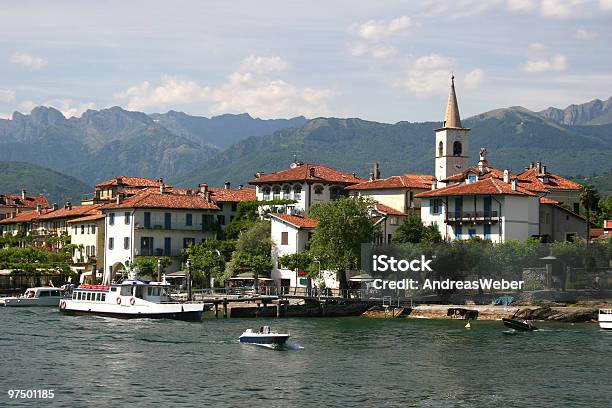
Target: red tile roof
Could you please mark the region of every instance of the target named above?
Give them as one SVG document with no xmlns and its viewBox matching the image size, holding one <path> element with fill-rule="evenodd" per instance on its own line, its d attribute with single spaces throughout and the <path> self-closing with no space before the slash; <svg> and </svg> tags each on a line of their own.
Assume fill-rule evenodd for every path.
<svg viewBox="0 0 612 408">
<path fill-rule="evenodd" d="M 612 220 L 604 220 L 604 228 L 607 229 L 612 229 Z"/>
<path fill-rule="evenodd" d="M 479 178 L 487 178 L 491 177 L 503 179 L 503 175 L 504 171 L 496 168 L 491 167 L 487 165 L 488 166 L 483 167 L 483 171 L 481 172 L 478 166 L 473 166 L 462 172 L 454 174 L 441 181 L 447 182 L 452 181 L 460 182 L 467 179 L 469 174 L 475 174 L 479 176 Z"/>
<path fill-rule="evenodd" d="M 96 204 L 94 205 L 83 205 L 71 206 L 71 208 L 61 208 L 57 210 L 49 212 L 36 218 L 39 220 L 44 220 L 64 218 L 77 218 L 85 216 L 94 214 L 96 211 L 104 206 L 103 204 Z"/>
<path fill-rule="evenodd" d="M 0 205 L 6 205 L 19 207 L 36 208 L 39 203 L 43 208 L 47 208 L 50 206 L 48 200 L 45 196 L 41 195 L 26 195 L 25 200 L 22 200 L 21 194 L 0 194 Z"/>
<path fill-rule="evenodd" d="M 316 227 L 318 223 L 318 220 L 304 216 L 297 215 L 281 214 L 270 214 L 272 217 L 277 218 L 299 228 L 312 229 Z"/>
<path fill-rule="evenodd" d="M 431 175 L 423 174 L 402 174 L 404 175 L 392 176 L 384 179 L 380 179 L 369 181 L 365 181 L 361 183 L 348 186 L 346 189 L 353 190 L 384 189 L 411 188 L 430 189 L 435 177 Z"/>
<path fill-rule="evenodd" d="M 67 221 L 67 223 L 74 223 L 92 221 L 103 219 L 105 216 L 101 211 L 97 210 L 96 210 L 94 214 L 89 215 L 75 219 Z"/>
<path fill-rule="evenodd" d="M 142 177 L 119 176 L 115 178 L 98 183 L 95 187 L 100 187 L 115 186 L 120 184 L 124 186 L 131 187 L 155 187 L 160 185 L 160 181 Z M 121 183 L 118 181 L 121 180 Z"/>
<path fill-rule="evenodd" d="M 351 174 L 320 164 L 298 164 L 297 166 L 270 174 L 266 174 L 250 181 L 249 184 L 255 185 L 260 184 L 297 181 L 327 182 L 350 185 L 363 182 L 365 180 Z"/>
<path fill-rule="evenodd" d="M 504 183 L 503 181 L 496 178 L 487 178 L 472 183 L 466 184 L 467 183 L 456 184 L 433 190 L 417 194 L 416 197 L 435 197 L 446 196 L 469 195 L 507 195 L 530 196 L 535 196 L 535 194 L 521 187 L 519 183 L 517 190 L 513 190 L 510 183 Z"/>
<path fill-rule="evenodd" d="M 208 188 L 211 192 L 212 200 L 216 202 L 232 202 L 253 201 L 257 199 L 256 194 L 256 189 L 250 188 L 230 189 L 232 188 L 213 188 Z"/>
<path fill-rule="evenodd" d="M 528 180 L 540 188 L 549 189 L 576 190 L 580 189 L 581 185 L 577 183 L 555 174 L 547 172 L 545 175 L 548 179 L 548 183 L 544 183 L 538 178 L 544 176 L 538 172 L 537 168 L 533 167 L 535 168 L 528 169 L 524 171 L 518 175 L 519 178 Z"/>
<path fill-rule="evenodd" d="M 170 192 L 160 193 L 159 190 L 153 190 L 151 189 L 131 197 L 125 199 L 119 204 L 109 204 L 104 207 L 104 210 L 108 209 L 131 208 L 158 208 L 183 209 L 220 210 L 215 204 L 208 201 L 203 197 L 197 194 L 190 195 L 186 194 L 179 194 Z"/>
<path fill-rule="evenodd" d="M 47 209 L 43 209 L 40 214 L 34 210 L 25 212 L 18 214 L 14 217 L 10 218 L 6 218 L 2 220 L 0 220 L 0 224 L 11 224 L 25 222 L 29 222 L 37 218 L 42 215 L 47 214 L 53 210 Z"/>
<path fill-rule="evenodd" d="M 547 197 L 541 197 L 539 200 L 540 204 L 550 204 L 555 205 L 559 204 L 559 202 L 555 200 L 551 199 Z"/>
<path fill-rule="evenodd" d="M 375 205 L 374 203 L 374 208 L 378 211 L 385 214 L 389 215 L 402 216 L 407 215 L 402 212 L 386 205 L 380 203 L 376 203 Z"/>
</svg>

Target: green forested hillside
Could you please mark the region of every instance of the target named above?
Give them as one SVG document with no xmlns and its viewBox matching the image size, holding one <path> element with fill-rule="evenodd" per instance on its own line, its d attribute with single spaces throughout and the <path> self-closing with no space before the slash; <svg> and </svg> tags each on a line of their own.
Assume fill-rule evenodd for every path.
<svg viewBox="0 0 612 408">
<path fill-rule="evenodd" d="M 383 176 L 408 172 L 434 172 L 434 130 L 441 125 L 435 122 L 387 124 L 354 119 L 318 118 L 310 121 L 298 129 L 287 129 L 268 136 L 247 139 L 234 145 L 198 166 L 179 180 L 183 185 L 194 185 L 203 181 L 217 185 L 227 179 L 233 182 L 243 183 L 251 179 L 256 171 L 272 171 L 285 168 L 291 163 L 294 151 L 302 162 L 323 163 L 367 177 L 372 162 L 380 162 Z M 470 156 L 476 165 L 479 147 L 486 147 L 489 151 L 488 159 L 492 166 L 519 171 L 531 161 L 543 161 L 552 172 L 567 174 L 605 172 L 611 168 L 612 158 L 612 125 L 590 126 L 573 126 L 561 125 L 523 108 L 515 107 L 491 111 L 465 120 L 462 125 L 470 128 Z"/>
<path fill-rule="evenodd" d="M 47 196 L 50 204 L 55 203 L 59 204 L 69 200 L 75 203 L 79 203 L 83 194 L 89 193 L 93 192 L 93 188 L 81 181 L 74 178 L 43 167 L 27 163 L 15 162 L 0 162 L 0 193 L 20 193 L 23 188 L 30 194 L 42 194 Z"/>
</svg>

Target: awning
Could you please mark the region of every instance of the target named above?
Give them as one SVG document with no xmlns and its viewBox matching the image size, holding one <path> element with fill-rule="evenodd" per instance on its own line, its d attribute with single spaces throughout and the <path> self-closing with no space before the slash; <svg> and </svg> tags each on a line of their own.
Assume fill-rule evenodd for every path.
<svg viewBox="0 0 612 408">
<path fill-rule="evenodd" d="M 359 274 L 361 275 L 357 275 L 350 278 L 349 281 L 354 282 L 367 282 L 372 281 L 375 279 L 374 278 L 367 274 Z"/>
</svg>

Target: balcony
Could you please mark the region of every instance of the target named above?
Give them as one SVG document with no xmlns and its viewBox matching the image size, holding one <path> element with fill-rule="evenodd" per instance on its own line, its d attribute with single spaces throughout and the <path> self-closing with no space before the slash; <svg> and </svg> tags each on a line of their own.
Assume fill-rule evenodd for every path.
<svg viewBox="0 0 612 408">
<path fill-rule="evenodd" d="M 499 217 L 497 211 L 465 211 L 461 212 L 446 212 L 445 222 L 465 222 L 478 223 L 499 222 Z"/>
</svg>

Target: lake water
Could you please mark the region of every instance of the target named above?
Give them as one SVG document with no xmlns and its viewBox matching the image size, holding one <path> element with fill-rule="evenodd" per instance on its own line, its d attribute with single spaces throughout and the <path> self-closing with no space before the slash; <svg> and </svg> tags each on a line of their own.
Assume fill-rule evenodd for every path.
<svg viewBox="0 0 612 408">
<path fill-rule="evenodd" d="M 380 320 L 360 318 L 260 319 L 205 319 L 202 323 L 144 320 L 126 321 L 92 317 L 67 317 L 52 309 L 37 308 L 23 309 L 0 308 L 0 406 L 30 406 L 149 407 L 160 401 L 167 406 L 198 407 L 203 406 L 226 407 L 416 406 L 446 407 L 579 406 L 591 407 L 608 406 L 612 397 L 612 332 L 601 332 L 596 324 L 538 324 L 543 330 L 531 333 L 508 333 L 500 322 L 473 321 L 471 330 L 464 329 L 462 321 L 406 320 Z M 274 350 L 238 343 L 238 337 L 245 328 L 255 328 L 266 323 L 280 331 L 289 331 L 296 344 L 289 350 Z M 7 390 L 12 389 L 54 389 L 54 400 L 9 400 Z"/>
</svg>

